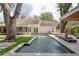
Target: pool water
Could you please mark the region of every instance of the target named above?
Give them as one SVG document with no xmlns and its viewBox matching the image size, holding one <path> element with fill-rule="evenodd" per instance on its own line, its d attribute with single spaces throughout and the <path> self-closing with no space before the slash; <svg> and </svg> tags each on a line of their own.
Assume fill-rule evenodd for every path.
<svg viewBox="0 0 79 59">
<path fill-rule="evenodd" d="M 60 43 L 58 42 L 54 39 L 48 36 L 37 36 L 37 37 L 34 41 L 30 46 L 23 45 L 21 48 L 16 50 L 17 54 L 18 52 L 21 53 L 75 53 Z"/>
</svg>

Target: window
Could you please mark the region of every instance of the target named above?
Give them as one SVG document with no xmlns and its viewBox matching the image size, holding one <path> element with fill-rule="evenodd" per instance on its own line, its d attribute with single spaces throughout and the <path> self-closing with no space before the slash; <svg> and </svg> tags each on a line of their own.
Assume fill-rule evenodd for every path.
<svg viewBox="0 0 79 59">
<path fill-rule="evenodd" d="M 3 27 L 2 29 L 2 33 L 6 33 L 6 27 Z"/>
<path fill-rule="evenodd" d="M 27 32 L 31 32 L 31 27 L 26 27 L 25 30 Z"/>
<path fill-rule="evenodd" d="M 22 32 L 22 27 L 20 27 L 18 28 L 19 32 Z"/>
<path fill-rule="evenodd" d="M 27 27 L 25 29 L 26 32 L 28 32 Z"/>
<path fill-rule="evenodd" d="M 1 31 L 1 26 L 0 28 L 0 33 Z"/>
<path fill-rule="evenodd" d="M 54 32 L 54 28 L 52 28 L 52 32 Z"/>
<path fill-rule="evenodd" d="M 3 32 L 5 33 L 6 32 L 6 28 L 3 28 Z"/>
<path fill-rule="evenodd" d="M 31 32 L 31 27 L 28 27 L 28 32 Z"/>
<path fill-rule="evenodd" d="M 38 32 L 38 28 L 34 28 L 34 32 Z"/>
</svg>

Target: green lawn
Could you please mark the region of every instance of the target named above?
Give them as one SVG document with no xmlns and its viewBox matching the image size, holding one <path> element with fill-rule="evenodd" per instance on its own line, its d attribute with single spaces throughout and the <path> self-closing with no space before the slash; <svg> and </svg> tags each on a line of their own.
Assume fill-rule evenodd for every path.
<svg viewBox="0 0 79 59">
<path fill-rule="evenodd" d="M 6 36 L 4 35 L 0 35 L 0 39 L 5 39 Z"/>
<path fill-rule="evenodd" d="M 6 48 L 1 50 L 0 53 L 0 55 L 2 55 L 6 53 L 18 45 L 22 43 L 30 41 L 32 38 L 32 37 L 19 36 L 17 36 L 17 40 L 16 43 Z M 5 38 L 5 37 L 4 36 L 4 38 Z"/>
</svg>

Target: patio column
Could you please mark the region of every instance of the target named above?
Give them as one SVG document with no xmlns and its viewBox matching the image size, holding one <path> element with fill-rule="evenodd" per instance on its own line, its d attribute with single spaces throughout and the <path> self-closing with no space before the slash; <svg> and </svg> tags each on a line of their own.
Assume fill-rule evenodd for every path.
<svg viewBox="0 0 79 59">
<path fill-rule="evenodd" d="M 25 27 L 23 27 L 23 32 L 25 35 Z"/>
<path fill-rule="evenodd" d="M 1 32 L 3 32 L 3 26 L 1 29 Z"/>
<path fill-rule="evenodd" d="M 20 33 L 19 32 L 18 27 L 16 27 L 16 34 Z"/>
</svg>

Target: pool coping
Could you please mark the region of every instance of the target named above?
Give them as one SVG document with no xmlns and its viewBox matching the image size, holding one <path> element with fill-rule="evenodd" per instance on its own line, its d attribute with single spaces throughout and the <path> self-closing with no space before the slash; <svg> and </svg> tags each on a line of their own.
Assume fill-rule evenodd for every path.
<svg viewBox="0 0 79 59">
<path fill-rule="evenodd" d="M 36 37 L 33 37 L 30 41 L 25 43 L 25 45 L 30 46 L 32 44 Z"/>
<path fill-rule="evenodd" d="M 5 56 L 79 56 L 75 54 L 65 53 L 12 53 L 4 55 Z"/>
<path fill-rule="evenodd" d="M 75 54 L 77 52 L 75 52 L 71 49 L 66 46 L 54 38 L 49 35 L 49 37 L 50 37 L 63 46 L 69 50 L 70 52 Z"/>
<path fill-rule="evenodd" d="M 62 44 L 71 50 L 76 53 L 75 54 L 76 56 L 79 56 L 79 52 L 73 49 L 73 47 L 70 47 L 68 44 L 75 44 L 75 43 L 69 43 L 70 42 L 65 41 L 57 37 L 55 35 L 51 35 L 49 34 L 50 37 L 54 38 L 56 41 L 60 42 Z M 68 43 L 68 44 L 67 43 Z"/>
</svg>

